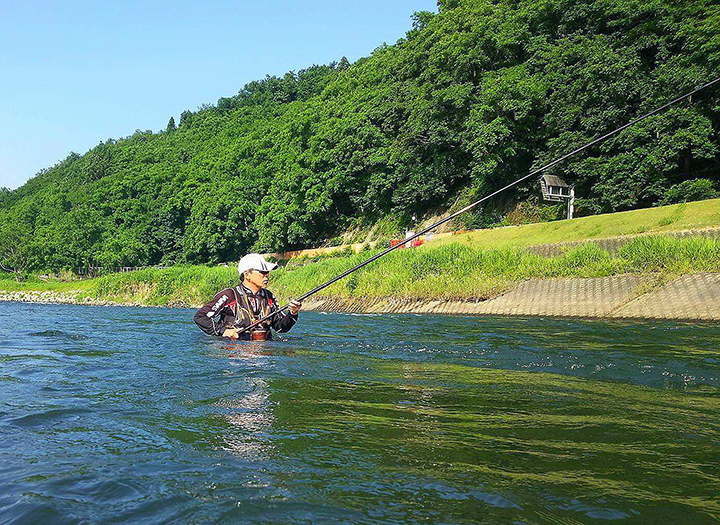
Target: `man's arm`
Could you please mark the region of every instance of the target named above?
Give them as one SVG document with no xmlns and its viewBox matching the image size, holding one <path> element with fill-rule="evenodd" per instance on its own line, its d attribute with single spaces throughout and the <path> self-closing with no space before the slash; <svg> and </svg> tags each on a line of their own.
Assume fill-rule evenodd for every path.
<svg viewBox="0 0 720 525">
<path fill-rule="evenodd" d="M 193 319 L 202 331 L 210 335 L 223 335 L 226 328 L 221 321 L 223 315 L 232 314 L 232 306 L 235 301 L 231 295 L 232 293 L 228 288 L 218 293 L 211 301 L 207 303 L 196 312 Z"/>
<path fill-rule="evenodd" d="M 294 326 L 298 319 L 298 311 L 301 304 L 294 301 L 291 301 L 290 309 L 277 314 L 278 315 L 273 316 L 271 325 L 274 330 L 283 333 L 287 332 Z M 277 304 L 274 297 L 271 297 L 273 311 L 278 311 Z"/>
</svg>

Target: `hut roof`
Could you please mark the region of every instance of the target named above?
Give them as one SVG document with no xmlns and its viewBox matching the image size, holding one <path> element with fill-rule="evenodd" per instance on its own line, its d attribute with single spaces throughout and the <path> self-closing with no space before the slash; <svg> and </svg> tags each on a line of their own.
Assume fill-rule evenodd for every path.
<svg viewBox="0 0 720 525">
<path fill-rule="evenodd" d="M 558 177 L 553 175 L 543 175 L 542 178 L 548 186 L 569 187 L 567 183 Z"/>
</svg>

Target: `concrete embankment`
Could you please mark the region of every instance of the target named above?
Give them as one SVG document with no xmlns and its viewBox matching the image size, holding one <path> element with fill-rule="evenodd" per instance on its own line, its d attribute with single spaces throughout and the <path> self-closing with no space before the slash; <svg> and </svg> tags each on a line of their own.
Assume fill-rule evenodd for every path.
<svg viewBox="0 0 720 525">
<path fill-rule="evenodd" d="M 380 298 L 376 299 L 325 297 L 307 299 L 304 305 L 305 311 L 316 311 L 358 313 L 392 313 L 529 316 L 603 318 L 630 318 L 720 321 L 720 273 L 697 273 L 661 282 L 657 276 L 629 274 L 598 278 L 537 279 L 521 282 L 508 291 L 494 298 L 482 301 L 427 301 L 396 298 Z M 136 302 L 122 303 L 80 296 L 78 291 L 59 292 L 49 291 L 17 291 L 13 292 L 0 292 L 0 301 L 12 301 L 42 303 L 61 303 L 112 306 L 145 306 Z M 182 307 L 188 304 L 170 305 Z"/>
<path fill-rule="evenodd" d="M 478 315 L 544 316 L 553 317 L 671 319 L 684 320 L 711 320 L 720 321 L 720 273 L 700 273 L 684 276 L 662 283 L 656 277 L 630 274 L 598 278 L 539 279 L 522 282 L 505 293 L 486 301 L 420 301 L 395 298 L 368 299 L 310 298 L 304 305 L 305 310 L 357 313 L 400 313 Z"/>
</svg>

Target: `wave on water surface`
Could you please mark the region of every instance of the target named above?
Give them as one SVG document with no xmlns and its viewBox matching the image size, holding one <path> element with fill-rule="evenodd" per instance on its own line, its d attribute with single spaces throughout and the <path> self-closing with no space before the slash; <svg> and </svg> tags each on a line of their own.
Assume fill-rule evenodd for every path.
<svg viewBox="0 0 720 525">
<path fill-rule="evenodd" d="M 57 338 L 71 340 L 87 340 L 89 336 L 79 333 L 70 333 L 59 330 L 45 330 L 43 331 L 30 333 L 29 335 L 33 337 L 38 337 Z"/>
</svg>

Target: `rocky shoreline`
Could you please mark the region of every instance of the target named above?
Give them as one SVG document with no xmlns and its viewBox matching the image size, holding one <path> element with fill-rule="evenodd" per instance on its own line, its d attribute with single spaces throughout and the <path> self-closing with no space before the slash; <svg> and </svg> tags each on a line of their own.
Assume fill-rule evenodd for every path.
<svg viewBox="0 0 720 525">
<path fill-rule="evenodd" d="M 0 290 L 0 302 L 22 302 L 42 304 L 66 304 L 96 306 L 119 306 L 128 307 L 161 308 L 167 307 L 178 308 L 199 308 L 201 305 L 192 305 L 181 301 L 175 302 L 171 302 L 165 305 L 150 305 L 137 301 L 115 301 L 107 299 L 100 299 L 84 296 L 83 298 L 81 290 L 71 290 L 66 292 L 48 291 L 35 291 L 31 290 L 21 291 L 4 291 Z"/>
<path fill-rule="evenodd" d="M 652 276 L 629 274 L 598 278 L 575 278 L 541 279 L 520 282 L 512 289 L 494 298 L 480 301 L 416 300 L 397 298 L 358 298 L 314 297 L 305 301 L 304 310 L 311 311 L 357 313 L 390 313 L 468 315 L 527 316 L 634 319 L 703 320 L 720 321 L 720 273 L 699 273 L 679 277 L 663 283 L 655 283 Z M 0 291 L 0 301 L 30 302 L 44 304 L 74 304 L 98 306 L 149 306 L 135 301 L 122 302 L 84 297 L 80 291 L 71 290 L 66 292 L 46 291 Z M 173 302 L 163 307 L 192 308 L 200 307 L 182 302 Z"/>
<path fill-rule="evenodd" d="M 37 303 L 42 304 L 72 304 L 102 306 L 141 306 L 139 305 L 131 305 L 119 303 L 113 301 L 96 299 L 89 297 L 80 297 L 80 291 L 73 290 L 67 292 L 47 291 L 0 291 L 0 301 Z"/>
</svg>

